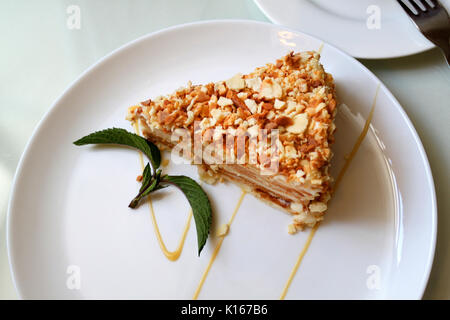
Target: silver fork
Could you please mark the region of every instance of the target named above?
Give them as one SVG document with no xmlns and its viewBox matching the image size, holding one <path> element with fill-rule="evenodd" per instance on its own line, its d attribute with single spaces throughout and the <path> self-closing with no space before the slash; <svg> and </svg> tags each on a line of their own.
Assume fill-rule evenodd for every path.
<svg viewBox="0 0 450 320">
<path fill-rule="evenodd" d="M 404 10 L 409 16 L 424 36 L 442 50 L 446 58 L 447 62 L 450 67 L 450 47 L 449 43 L 450 37 L 450 22 L 448 14 L 445 8 L 436 0 L 397 0 Z"/>
</svg>

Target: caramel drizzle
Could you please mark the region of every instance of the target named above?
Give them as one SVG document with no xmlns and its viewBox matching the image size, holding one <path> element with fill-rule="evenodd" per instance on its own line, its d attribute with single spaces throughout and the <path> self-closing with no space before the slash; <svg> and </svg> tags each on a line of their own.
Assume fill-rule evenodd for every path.
<svg viewBox="0 0 450 320">
<path fill-rule="evenodd" d="M 203 274 L 195 292 L 192 299 L 195 300 L 197 299 L 210 270 L 219 252 L 226 235 L 222 235 L 215 248 L 208 264 Z M 228 223 L 228 226 L 232 226 L 231 225 L 239 209 L 246 194 L 246 191 L 242 190 L 242 192 L 237 204 L 231 217 Z"/>
<path fill-rule="evenodd" d="M 371 108 L 370 112 L 360 135 L 354 145 L 351 152 L 348 157 L 346 162 L 345 162 L 343 167 L 340 171 L 334 185 L 332 193 L 333 192 L 334 193 L 338 187 L 344 175 L 352 160 L 355 156 L 368 131 L 372 119 L 380 86 L 380 84 L 378 84 L 373 102 Z"/>
<path fill-rule="evenodd" d="M 305 256 L 308 249 L 317 229 L 318 229 L 320 223 L 316 223 L 310 232 L 306 242 L 303 247 L 292 270 L 283 290 L 280 296 L 279 300 L 284 300 L 290 286 L 299 268 L 304 256 Z"/>
<path fill-rule="evenodd" d="M 333 188 L 332 193 L 335 193 L 350 164 L 355 156 L 368 132 L 373 115 L 380 86 L 380 84 L 378 84 L 371 108 L 368 117 L 362 130 L 357 140 L 354 145 L 350 154 L 346 160 L 342 168 L 339 173 Z M 321 223 L 317 223 L 311 230 L 307 240 L 303 247 L 295 264 L 293 268 L 282 292 L 280 296 L 280 300 L 284 300 L 290 286 L 298 270 L 305 255 L 320 224 Z"/>
<path fill-rule="evenodd" d="M 192 216 L 193 214 L 191 209 L 189 213 L 183 232 L 179 241 L 178 245 L 174 251 L 169 251 L 166 246 L 163 239 L 159 228 L 157 222 L 155 213 L 150 195 L 146 197 L 149 205 L 151 219 L 160 248 L 163 254 L 171 261 L 175 261 L 178 259 L 182 252 L 187 234 L 189 229 Z M 136 120 L 133 124 L 136 134 L 140 135 L 139 124 Z M 139 153 L 140 164 L 143 171 L 145 167 L 142 153 Z"/>
</svg>

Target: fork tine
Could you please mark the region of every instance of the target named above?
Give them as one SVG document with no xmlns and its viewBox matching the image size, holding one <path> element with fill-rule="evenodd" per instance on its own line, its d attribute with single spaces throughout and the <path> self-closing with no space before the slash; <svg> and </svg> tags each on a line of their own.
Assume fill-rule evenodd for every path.
<svg viewBox="0 0 450 320">
<path fill-rule="evenodd" d="M 415 7 L 418 12 L 422 11 L 425 12 L 427 10 L 422 1 L 420 0 L 410 0 L 410 2 L 412 2 L 413 6 L 415 3 L 416 7 Z"/>
<path fill-rule="evenodd" d="M 417 16 L 419 11 L 415 12 L 414 13 L 413 9 L 416 10 L 410 3 L 408 0 L 397 0 L 397 1 L 403 9 L 409 16 L 413 18 Z M 407 3 L 409 4 L 406 4 Z"/>
<path fill-rule="evenodd" d="M 432 0 L 424 0 L 425 4 L 424 4 L 426 8 L 428 5 L 428 8 L 433 9 L 437 7 L 438 5 L 439 7 L 439 3 L 435 4 Z"/>
</svg>

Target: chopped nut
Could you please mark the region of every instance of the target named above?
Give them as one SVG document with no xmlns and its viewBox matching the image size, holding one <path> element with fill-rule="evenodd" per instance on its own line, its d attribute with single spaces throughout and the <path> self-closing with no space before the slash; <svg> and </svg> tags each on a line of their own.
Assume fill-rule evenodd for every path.
<svg viewBox="0 0 450 320">
<path fill-rule="evenodd" d="M 218 102 L 217 96 L 216 95 L 212 95 L 209 101 L 209 103 L 210 105 L 215 104 Z"/>
<path fill-rule="evenodd" d="M 280 109 L 284 106 L 285 106 L 286 103 L 283 101 L 279 101 L 281 100 L 276 99 L 274 104 L 274 108 L 276 109 Z"/>
<path fill-rule="evenodd" d="M 248 97 L 248 93 L 246 92 L 240 92 L 236 95 L 242 100 L 244 100 Z"/>
<path fill-rule="evenodd" d="M 305 174 L 305 172 L 303 170 L 299 169 L 300 170 L 297 170 L 296 175 L 298 178 L 299 176 L 299 178 L 304 176 Z"/>
<path fill-rule="evenodd" d="M 304 209 L 302 204 L 300 203 L 294 203 L 294 202 L 290 204 L 290 207 L 292 211 L 299 213 L 304 212 Z"/>
<path fill-rule="evenodd" d="M 226 81 L 226 84 L 229 89 L 236 90 L 240 90 L 244 88 L 245 86 L 245 82 L 242 78 L 241 74 L 236 74 L 235 76 Z"/>
<path fill-rule="evenodd" d="M 219 179 L 217 175 L 216 175 L 212 172 L 207 170 L 203 167 L 202 166 L 198 166 L 198 172 L 200 180 L 204 182 L 212 185 L 218 182 Z"/>
<path fill-rule="evenodd" d="M 210 100 L 210 96 L 205 93 L 201 91 L 200 91 L 198 95 L 197 96 L 196 102 L 205 102 Z"/>
<path fill-rule="evenodd" d="M 288 225 L 288 233 L 291 234 L 291 235 L 296 233 L 297 232 L 297 228 L 296 228 L 295 224 L 292 224 Z"/>
<path fill-rule="evenodd" d="M 247 87 L 255 91 L 259 92 L 261 87 L 261 82 L 262 84 L 261 78 L 258 77 L 256 78 L 245 79 L 245 83 L 246 87 Z"/>
<path fill-rule="evenodd" d="M 251 112 L 250 111 L 246 105 L 243 100 L 240 99 L 234 91 L 229 90 L 227 93 L 227 98 L 231 99 L 234 104 L 238 107 L 249 112 Z"/>
<path fill-rule="evenodd" d="M 226 93 L 226 88 L 224 84 L 220 84 L 218 87 L 218 91 L 220 95 L 222 95 Z"/>
<path fill-rule="evenodd" d="M 290 117 L 282 116 L 277 118 L 276 117 L 275 122 L 276 122 L 278 126 L 285 126 L 285 127 L 289 126 L 293 124 L 293 120 Z"/>
<path fill-rule="evenodd" d="M 266 116 L 267 119 L 269 120 L 273 120 L 273 119 L 275 116 L 275 111 L 274 113 L 271 109 L 271 112 L 270 110 Z"/>
<path fill-rule="evenodd" d="M 257 121 L 255 117 L 252 117 L 254 118 L 251 118 L 248 120 L 248 124 L 251 126 L 253 126 L 257 124 Z"/>
<path fill-rule="evenodd" d="M 321 202 L 311 202 L 309 206 L 310 213 L 311 212 L 319 212 L 317 213 L 323 212 L 327 210 L 327 205 L 325 203 Z"/>
<path fill-rule="evenodd" d="M 289 114 L 297 109 L 298 105 L 295 101 L 289 100 L 287 102 L 287 107 L 285 111 L 286 114 Z"/>
<path fill-rule="evenodd" d="M 267 123 L 264 128 L 267 130 L 271 130 L 277 128 L 278 126 L 278 125 L 275 121 L 271 121 Z"/>
<path fill-rule="evenodd" d="M 215 119 L 217 123 L 220 123 L 228 114 L 228 112 L 224 112 L 223 110 L 219 109 L 214 109 L 210 111 L 211 116 Z"/>
<path fill-rule="evenodd" d="M 255 101 L 251 99 L 247 99 L 244 101 L 246 105 L 252 114 L 255 114 L 257 111 L 257 107 L 258 107 Z"/>
<path fill-rule="evenodd" d="M 294 120 L 294 123 L 286 128 L 288 132 L 298 134 L 303 133 L 307 127 L 308 123 L 308 117 L 306 113 L 302 113 L 294 117 L 293 122 Z"/>
<path fill-rule="evenodd" d="M 281 98 L 282 94 L 282 90 L 281 86 L 272 79 L 270 78 L 266 78 L 262 83 L 261 88 L 260 95 L 265 98 L 270 99 L 277 98 Z"/>
<path fill-rule="evenodd" d="M 218 229 L 216 234 L 218 238 L 219 237 L 223 237 L 227 235 L 229 231 L 229 224 L 222 224 Z"/>
<path fill-rule="evenodd" d="M 297 153 L 296 148 L 292 147 L 294 146 L 287 145 L 285 148 L 285 156 L 288 158 L 293 158 L 297 157 Z"/>
<path fill-rule="evenodd" d="M 187 111 L 187 118 L 185 122 L 186 125 L 190 125 L 194 120 L 194 113 L 191 111 Z"/>
<path fill-rule="evenodd" d="M 259 129 L 260 129 L 258 125 L 255 125 L 253 126 L 248 129 L 248 134 L 249 132 L 250 136 L 254 137 L 258 136 Z"/>
<path fill-rule="evenodd" d="M 333 112 L 336 107 L 336 101 L 335 99 L 331 99 L 329 102 L 328 107 L 329 107 L 329 111 L 332 112 Z"/>
<path fill-rule="evenodd" d="M 217 103 L 219 106 L 224 107 L 228 105 L 233 105 L 233 101 L 230 99 L 224 97 L 220 97 L 218 101 L 217 102 Z"/>
<path fill-rule="evenodd" d="M 271 103 L 265 102 L 261 104 L 261 109 L 268 110 L 268 111 L 273 109 L 273 104 Z"/>
<path fill-rule="evenodd" d="M 300 92 L 304 92 L 303 93 L 308 91 L 308 86 L 307 82 L 303 79 L 301 79 L 299 86 L 299 88 Z"/>
<path fill-rule="evenodd" d="M 323 103 L 321 103 L 316 107 L 315 112 L 316 113 L 320 112 L 320 111 L 326 107 L 326 104 L 322 102 Z"/>
</svg>

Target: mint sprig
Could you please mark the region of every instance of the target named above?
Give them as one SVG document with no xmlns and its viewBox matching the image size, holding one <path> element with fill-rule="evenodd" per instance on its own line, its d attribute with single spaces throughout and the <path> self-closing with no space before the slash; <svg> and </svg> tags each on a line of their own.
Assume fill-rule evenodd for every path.
<svg viewBox="0 0 450 320">
<path fill-rule="evenodd" d="M 136 208 L 141 200 L 147 196 L 152 192 L 162 189 L 170 185 L 175 186 L 181 190 L 187 199 L 192 209 L 197 232 L 198 248 L 198 254 L 200 254 L 207 240 L 211 224 L 212 214 L 211 206 L 208 198 L 206 194 L 199 184 L 192 179 L 186 176 L 176 176 L 162 175 L 162 170 L 159 169 L 161 162 L 161 154 L 156 145 L 140 136 L 119 128 L 111 128 L 90 134 L 74 142 L 75 145 L 80 146 L 90 144 L 112 144 L 123 145 L 135 148 L 144 153 L 150 161 L 151 165 L 147 164 L 144 169 L 142 175 L 142 184 L 137 195 L 129 204 L 129 208 Z"/>
</svg>

